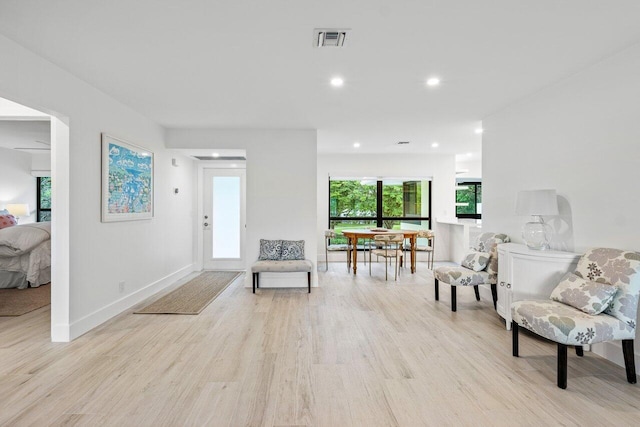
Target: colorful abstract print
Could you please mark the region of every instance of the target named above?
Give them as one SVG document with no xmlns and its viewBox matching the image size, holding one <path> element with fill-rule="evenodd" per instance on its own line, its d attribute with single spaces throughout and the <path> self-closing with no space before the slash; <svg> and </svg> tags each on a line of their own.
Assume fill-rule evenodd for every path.
<svg viewBox="0 0 640 427">
<path fill-rule="evenodd" d="M 137 152 L 110 142 L 109 147 L 108 210 L 109 214 L 134 213 L 148 213 L 152 211 L 152 156 L 146 153 Z"/>
</svg>

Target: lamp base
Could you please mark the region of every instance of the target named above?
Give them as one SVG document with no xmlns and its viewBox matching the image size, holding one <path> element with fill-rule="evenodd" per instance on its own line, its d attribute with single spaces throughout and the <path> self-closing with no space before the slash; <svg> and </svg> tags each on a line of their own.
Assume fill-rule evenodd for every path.
<svg viewBox="0 0 640 427">
<path fill-rule="evenodd" d="M 550 250 L 550 240 L 553 231 L 552 227 L 545 223 L 541 216 L 534 216 L 534 220 L 525 224 L 522 229 L 522 238 L 530 249 L 537 250 Z"/>
</svg>

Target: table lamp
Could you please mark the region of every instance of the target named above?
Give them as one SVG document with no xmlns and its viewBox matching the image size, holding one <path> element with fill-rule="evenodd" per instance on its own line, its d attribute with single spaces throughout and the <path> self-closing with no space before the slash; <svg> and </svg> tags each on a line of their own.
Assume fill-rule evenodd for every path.
<svg viewBox="0 0 640 427">
<path fill-rule="evenodd" d="M 559 215 L 556 190 L 528 190 L 526 191 L 519 191 L 517 195 L 516 210 L 516 215 L 529 215 L 533 216 L 532 221 L 525 223 L 522 229 L 522 237 L 529 248 L 536 250 L 547 250 L 551 247 L 549 243 L 553 232 L 552 227 L 545 223 L 542 217 L 544 215 Z"/>
<path fill-rule="evenodd" d="M 29 205 L 27 204 L 6 204 L 6 210 L 10 212 L 9 213 L 15 217 L 18 222 L 21 217 L 28 217 L 30 214 Z"/>
</svg>

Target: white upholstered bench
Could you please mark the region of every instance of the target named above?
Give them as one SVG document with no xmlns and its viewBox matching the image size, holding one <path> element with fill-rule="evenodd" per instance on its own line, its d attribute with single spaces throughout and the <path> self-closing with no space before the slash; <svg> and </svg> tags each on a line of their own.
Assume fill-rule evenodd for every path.
<svg viewBox="0 0 640 427">
<path fill-rule="evenodd" d="M 264 272 L 307 272 L 308 284 L 308 294 L 311 290 L 311 274 L 313 267 L 312 261 L 306 260 L 260 260 L 253 264 L 251 268 L 253 275 L 253 292 L 254 294 L 257 286 L 259 289 L 259 273 Z"/>
</svg>

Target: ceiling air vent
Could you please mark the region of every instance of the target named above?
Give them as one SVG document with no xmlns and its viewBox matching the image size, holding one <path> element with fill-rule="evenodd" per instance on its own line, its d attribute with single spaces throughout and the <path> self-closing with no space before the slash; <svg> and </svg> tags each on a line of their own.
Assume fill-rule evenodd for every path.
<svg viewBox="0 0 640 427">
<path fill-rule="evenodd" d="M 314 29 L 313 45 L 318 48 L 323 47 L 344 47 L 345 43 L 347 37 L 348 29 Z"/>
<path fill-rule="evenodd" d="M 396 144 L 401 145 L 409 144 L 411 142 L 409 141 L 400 141 Z"/>
<path fill-rule="evenodd" d="M 216 156 L 218 157 L 210 156 L 204 156 L 196 155 L 192 157 L 194 157 L 199 160 L 203 160 L 207 161 L 211 160 L 220 161 L 241 161 L 246 160 L 246 157 L 242 156 Z"/>
</svg>

